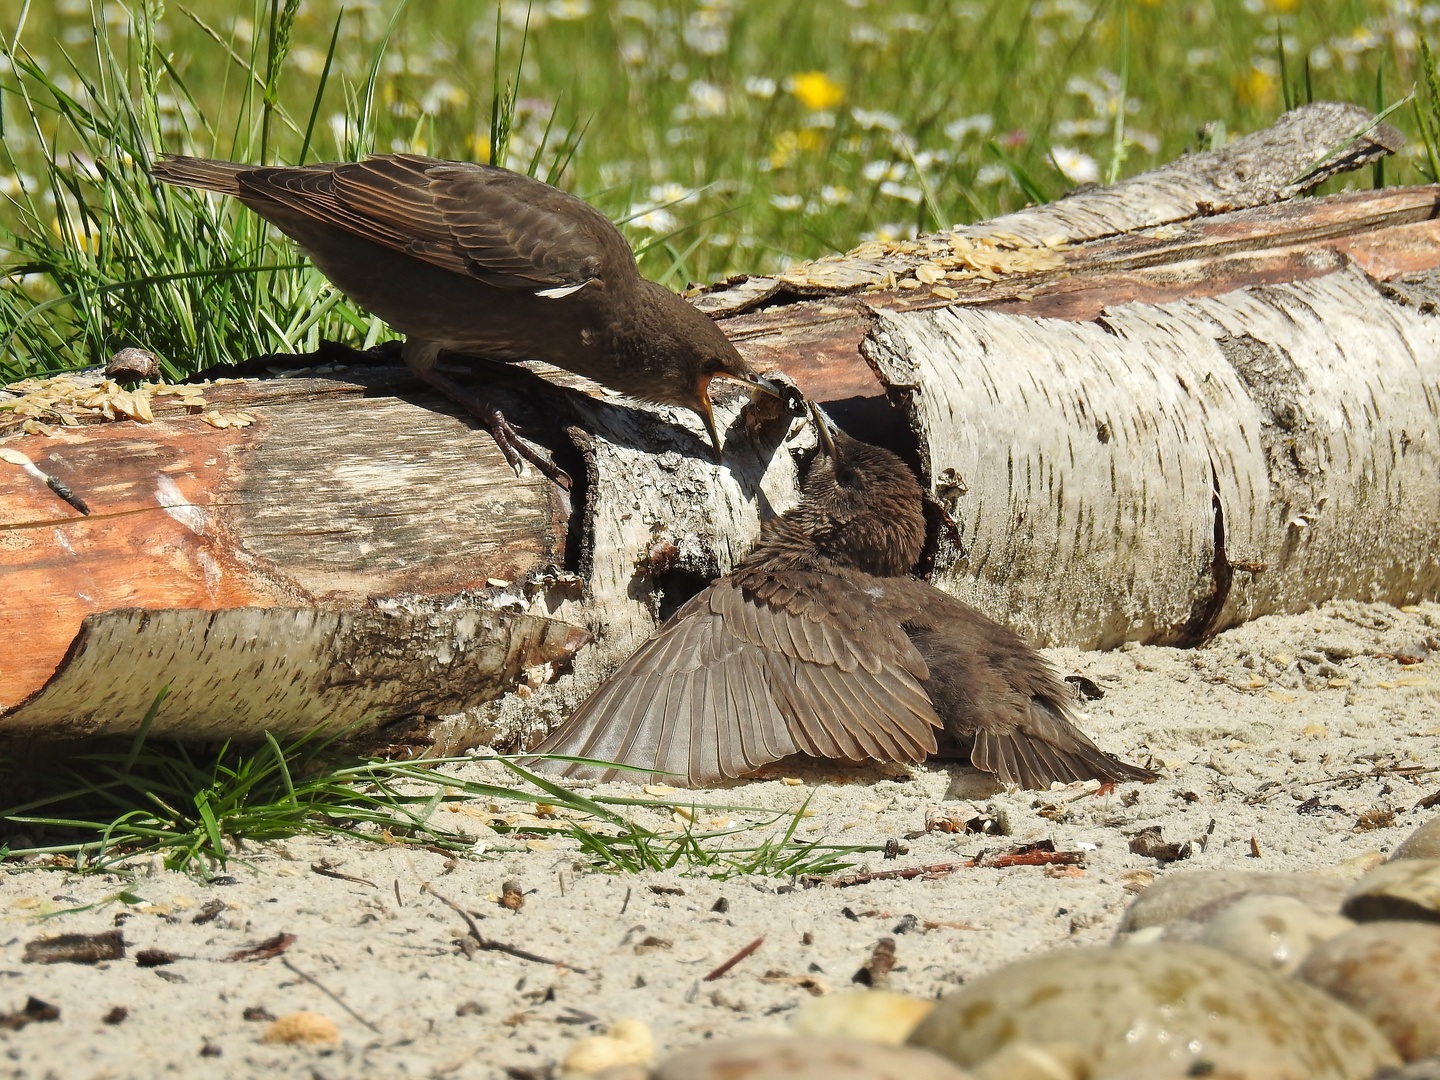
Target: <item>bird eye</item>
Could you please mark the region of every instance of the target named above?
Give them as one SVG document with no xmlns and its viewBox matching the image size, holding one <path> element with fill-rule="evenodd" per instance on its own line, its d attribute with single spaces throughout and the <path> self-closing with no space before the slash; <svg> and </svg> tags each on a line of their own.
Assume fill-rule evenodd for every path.
<svg viewBox="0 0 1440 1080">
<path fill-rule="evenodd" d="M 847 468 L 842 468 L 836 472 L 836 482 L 842 486 L 849 487 L 857 486 L 859 478 L 857 473 L 853 469 Z"/>
</svg>

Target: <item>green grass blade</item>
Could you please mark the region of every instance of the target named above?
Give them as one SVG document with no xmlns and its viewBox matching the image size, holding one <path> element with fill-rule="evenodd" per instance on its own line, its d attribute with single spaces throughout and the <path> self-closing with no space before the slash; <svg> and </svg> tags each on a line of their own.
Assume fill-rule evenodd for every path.
<svg viewBox="0 0 1440 1080">
<path fill-rule="evenodd" d="M 1296 107 L 1295 94 L 1290 84 L 1283 31 L 1279 18 L 1277 17 L 1275 25 L 1277 62 L 1284 106 L 1284 110 L 1288 112 Z"/>
<path fill-rule="evenodd" d="M 161 706 L 169 693 L 169 684 L 165 684 L 161 688 L 143 718 L 132 740 L 129 751 L 121 766 L 121 773 L 129 773 L 138 757 Z"/>
<path fill-rule="evenodd" d="M 1105 181 L 1107 185 L 1113 185 L 1119 180 L 1126 156 L 1127 147 L 1125 129 L 1127 102 L 1130 87 L 1129 78 L 1130 44 L 1129 28 L 1130 22 L 1129 4 L 1122 0 L 1119 8 L 1120 28 L 1120 66 L 1118 95 L 1113 123 L 1111 153 Z"/>
<path fill-rule="evenodd" d="M 265 737 L 272 753 L 286 790 L 286 796 L 291 805 L 298 805 L 293 780 L 286 759 L 285 753 L 272 733 L 267 729 L 265 733 Z"/>
<path fill-rule="evenodd" d="M 219 861 L 221 865 L 225 865 L 225 854 L 218 822 L 210 803 L 210 796 L 208 792 L 202 791 L 196 793 L 194 797 L 194 803 L 204 827 L 205 833 L 210 843 L 214 857 Z"/>
<path fill-rule="evenodd" d="M 1032 204 L 1039 205 L 1049 202 L 1049 198 L 1025 169 L 996 142 L 987 143 L 987 150 L 995 156 L 1007 169 L 1017 185 Z"/>
<path fill-rule="evenodd" d="M 337 15 L 328 46 L 325 60 L 321 71 L 317 88 L 313 97 L 312 106 L 305 130 L 300 150 L 296 160 L 296 165 L 304 165 L 309 151 L 316 122 L 331 72 L 342 22 L 346 11 L 342 6 Z"/>
</svg>

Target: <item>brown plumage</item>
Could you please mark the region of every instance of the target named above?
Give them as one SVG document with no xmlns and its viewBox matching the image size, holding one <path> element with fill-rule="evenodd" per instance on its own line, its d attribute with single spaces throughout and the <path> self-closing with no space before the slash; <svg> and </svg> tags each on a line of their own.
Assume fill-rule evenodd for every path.
<svg viewBox="0 0 1440 1080">
<path fill-rule="evenodd" d="M 911 471 L 894 454 L 833 431 L 805 481 L 800 505 L 766 524 L 757 547 L 738 569 L 692 598 L 534 752 L 592 758 L 638 767 L 667 782 L 699 786 L 741 776 L 788 755 L 917 762 L 937 751 L 937 730 L 968 747 L 973 764 L 1023 788 L 1048 788 L 1052 781 L 1152 779 L 1154 774 L 1106 755 L 1069 721 L 1069 690 L 1020 637 L 967 605 L 907 573 L 919 557 L 925 532 L 920 489 Z M 573 776 L 613 778 L 620 773 L 577 764 L 545 764 Z"/>
<path fill-rule="evenodd" d="M 702 417 L 719 457 L 720 445 L 708 394 L 709 381 L 722 375 L 772 392 L 708 317 L 670 291 L 641 277 L 627 242 L 606 217 L 579 198 L 527 176 L 490 166 L 393 153 L 361 161 L 294 167 L 264 167 L 170 155 L 153 164 L 153 175 L 169 184 L 228 193 L 294 239 L 342 292 L 407 336 L 402 355 L 416 375 L 485 421 L 514 467 L 522 456 L 553 476 L 559 471 L 519 440 L 499 412 L 436 368 L 441 353 L 500 361 L 541 359 L 642 400 L 692 409 Z"/>
</svg>

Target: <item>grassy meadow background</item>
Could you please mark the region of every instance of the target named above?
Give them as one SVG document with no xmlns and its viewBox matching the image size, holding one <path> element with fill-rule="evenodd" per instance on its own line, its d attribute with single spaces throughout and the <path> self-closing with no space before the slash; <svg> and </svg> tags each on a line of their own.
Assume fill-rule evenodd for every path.
<svg viewBox="0 0 1440 1080">
<path fill-rule="evenodd" d="M 2 0 L 0 41 L 0 381 L 101 362 L 118 347 L 143 344 L 161 355 L 172 378 L 224 359 L 311 348 L 323 337 L 374 343 L 388 331 L 342 298 L 279 236 L 229 201 L 159 188 L 144 166 L 160 150 L 286 164 L 401 150 L 467 160 L 499 160 L 583 195 L 622 225 L 648 275 L 676 288 L 844 250 L 874 236 L 895 237 L 992 216 L 1091 182 L 1106 182 L 1266 125 L 1290 103 L 1318 97 L 1391 104 L 1416 88 L 1428 110 L 1419 43 L 1440 25 L 1440 5 L 1397 0 L 829 0 L 814 3 L 705 0 L 317 0 L 133 0 Z M 1386 165 L 1386 183 L 1424 182 L 1432 168 L 1409 106 L 1390 117 L 1412 137 L 1411 151 Z M 1344 182 L 1372 184 L 1370 171 Z"/>
</svg>

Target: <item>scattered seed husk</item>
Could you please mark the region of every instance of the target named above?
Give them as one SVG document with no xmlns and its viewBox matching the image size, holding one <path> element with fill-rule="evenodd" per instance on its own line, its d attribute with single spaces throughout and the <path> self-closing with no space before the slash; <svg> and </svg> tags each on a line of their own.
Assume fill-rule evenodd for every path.
<svg viewBox="0 0 1440 1080">
<path fill-rule="evenodd" d="M 339 1030 L 335 1022 L 322 1014 L 303 1010 L 283 1015 L 273 1022 L 262 1037 L 263 1042 L 268 1043 L 308 1045 L 339 1042 Z"/>
</svg>

